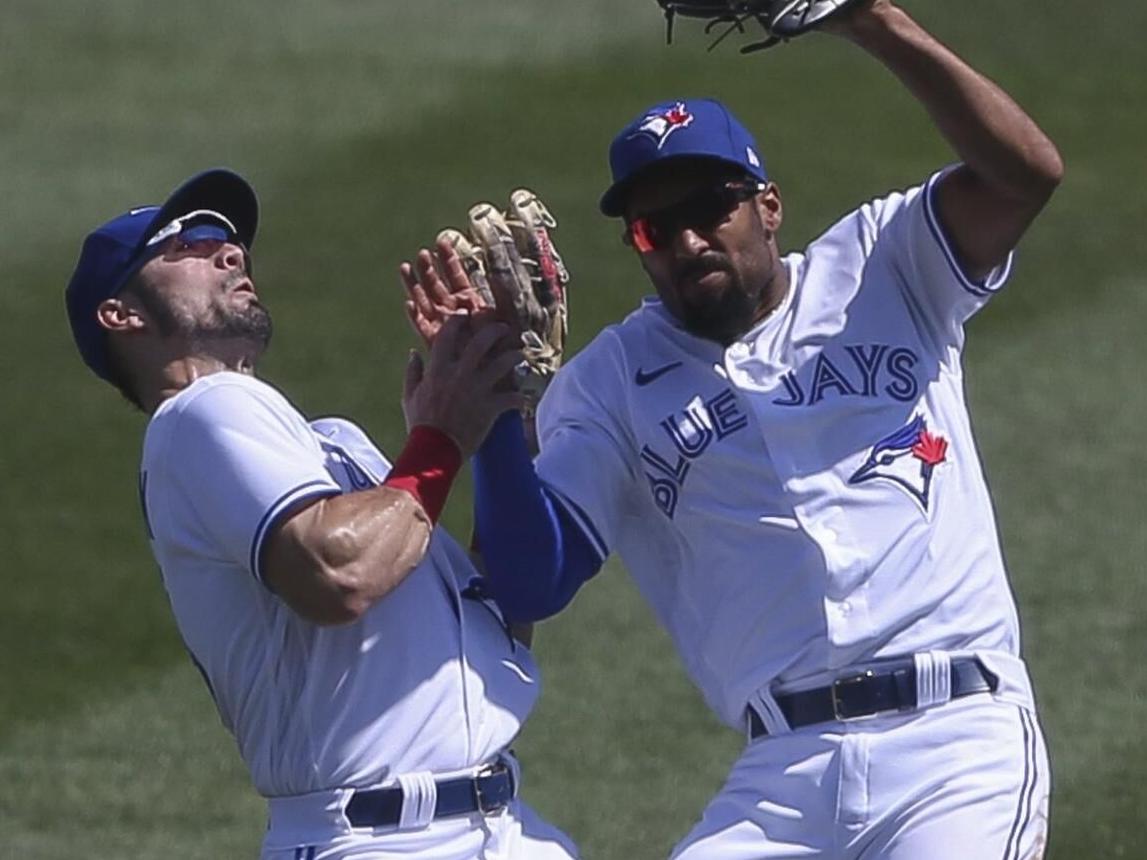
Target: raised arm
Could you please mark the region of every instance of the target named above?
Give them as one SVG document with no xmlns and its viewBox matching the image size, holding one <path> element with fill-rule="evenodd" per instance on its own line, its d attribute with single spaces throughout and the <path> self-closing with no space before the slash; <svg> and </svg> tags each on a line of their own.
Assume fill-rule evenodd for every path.
<svg viewBox="0 0 1147 860">
<path fill-rule="evenodd" d="M 521 629 L 526 624 L 552 616 L 566 606 L 583 583 L 597 573 L 603 561 L 580 528 L 540 481 L 531 458 L 538 454 L 533 422 L 515 411 L 502 414 L 474 456 L 475 532 L 479 552 L 475 562 L 486 578 L 486 591 L 496 600 L 507 618 Z M 424 248 L 412 263 L 404 263 L 399 270 L 407 294 L 406 309 L 413 328 L 428 344 L 438 341 L 442 322 L 455 307 L 473 307 L 477 313 L 500 313 L 518 337 L 517 315 L 502 302 L 495 308 L 486 307 L 474 290 L 453 246 L 440 240 L 433 255 Z M 496 296 L 505 292 L 494 274 L 490 283 Z"/>
<path fill-rule="evenodd" d="M 970 278 L 981 279 L 1004 260 L 1053 193 L 1063 175 L 1063 162 L 1053 142 L 1001 88 L 981 75 L 917 24 L 908 14 L 887 0 L 874 0 L 825 25 L 825 29 L 849 39 L 883 63 L 925 107 L 937 127 L 963 163 L 944 178 L 938 189 L 939 217 Z"/>
<path fill-rule="evenodd" d="M 415 353 L 408 367 L 403 402 L 409 432 L 408 441 L 383 485 L 314 501 L 282 518 L 264 545 L 263 570 L 268 584 L 300 615 L 322 625 L 352 622 L 402 582 L 424 557 L 433 525 L 443 507 L 452 482 L 463 460 L 477 449 L 499 413 L 519 406 L 519 395 L 499 389 L 499 382 L 522 356 L 517 351 L 504 349 L 506 327 L 491 320 L 479 325 L 460 315 L 445 320 L 425 368 Z"/>
</svg>

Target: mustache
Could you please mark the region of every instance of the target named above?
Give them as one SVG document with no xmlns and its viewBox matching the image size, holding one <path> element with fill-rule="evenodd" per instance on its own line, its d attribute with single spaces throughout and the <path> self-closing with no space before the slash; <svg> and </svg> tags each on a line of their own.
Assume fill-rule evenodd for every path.
<svg viewBox="0 0 1147 860">
<path fill-rule="evenodd" d="M 715 253 L 711 253 L 698 258 L 692 259 L 682 264 L 678 271 L 679 280 L 697 279 L 714 272 L 728 272 L 732 270 L 730 261 L 723 255 Z"/>
</svg>

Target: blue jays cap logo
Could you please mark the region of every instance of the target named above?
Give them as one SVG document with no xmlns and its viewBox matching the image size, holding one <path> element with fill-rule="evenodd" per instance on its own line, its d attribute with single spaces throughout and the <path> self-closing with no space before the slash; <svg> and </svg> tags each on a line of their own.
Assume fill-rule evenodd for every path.
<svg viewBox="0 0 1147 860">
<path fill-rule="evenodd" d="M 877 442 L 864 462 L 849 479 L 850 485 L 878 479 L 890 481 L 903 489 L 927 511 L 931 484 L 935 468 L 947 459 L 948 442 L 943 436 L 929 432 L 924 416 L 918 414 L 908 424 Z"/>
<path fill-rule="evenodd" d="M 687 127 L 693 123 L 694 115 L 686 109 L 684 102 L 678 102 L 667 108 L 663 107 L 650 112 L 641 121 L 636 132 L 631 137 L 645 134 L 654 140 L 660 150 L 673 132 Z"/>
</svg>

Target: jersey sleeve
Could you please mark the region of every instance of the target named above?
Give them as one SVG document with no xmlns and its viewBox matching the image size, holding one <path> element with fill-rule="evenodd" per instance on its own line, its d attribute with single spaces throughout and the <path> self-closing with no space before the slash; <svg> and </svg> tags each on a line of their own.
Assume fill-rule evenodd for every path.
<svg viewBox="0 0 1147 860">
<path fill-rule="evenodd" d="M 190 398 L 169 417 L 167 454 L 160 470 L 167 478 L 165 492 L 170 524 L 187 523 L 196 530 L 205 550 L 220 559 L 243 567 L 264 581 L 259 561 L 264 540 L 281 515 L 306 500 L 338 494 L 342 490 L 326 470 L 323 455 L 303 417 L 269 388 L 266 392 L 240 383 L 214 384 Z"/>
<path fill-rule="evenodd" d="M 941 335 L 960 337 L 963 324 L 1003 287 L 1010 273 L 1013 254 L 981 280 L 972 280 L 964 270 L 956 252 L 938 217 L 936 203 L 938 186 L 957 165 L 953 165 L 934 174 L 924 185 L 890 195 L 866 205 L 861 211 L 867 225 L 873 253 L 889 254 L 906 299 L 918 308 Z"/>
<path fill-rule="evenodd" d="M 559 371 L 540 404 L 538 416 L 539 455 L 536 461 L 537 474 L 552 496 L 581 529 L 601 559 L 606 558 L 615 542 L 617 530 L 633 504 L 633 489 L 637 472 L 632 456 L 633 446 L 618 419 L 618 412 L 624 408 L 624 392 L 618 372 L 620 360 L 611 347 L 613 335 L 608 329 Z"/>
</svg>

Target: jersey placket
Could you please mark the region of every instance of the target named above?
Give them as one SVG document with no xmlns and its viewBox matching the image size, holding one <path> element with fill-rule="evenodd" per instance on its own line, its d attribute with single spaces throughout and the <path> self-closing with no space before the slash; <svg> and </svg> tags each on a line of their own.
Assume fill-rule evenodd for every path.
<svg viewBox="0 0 1147 860">
<path fill-rule="evenodd" d="M 847 658 L 836 658 L 840 651 L 872 634 L 865 582 L 867 564 L 862 542 L 851 530 L 843 506 L 835 501 L 842 498 L 845 488 L 836 471 L 819 466 L 822 452 L 815 450 L 817 437 L 811 425 L 821 419 L 806 409 L 785 408 L 784 374 L 791 372 L 792 357 L 778 343 L 791 302 L 791 294 L 775 315 L 742 340 L 727 348 L 724 369 L 730 382 L 753 413 L 761 430 L 761 443 L 768 456 L 782 495 L 793 500 L 791 509 L 798 527 L 817 545 L 823 560 L 822 605 L 830 665 L 842 664 Z"/>
</svg>

